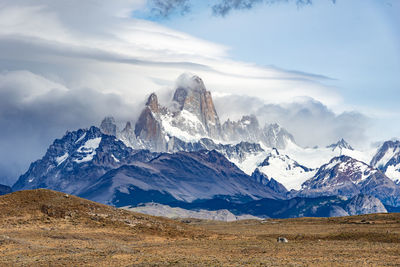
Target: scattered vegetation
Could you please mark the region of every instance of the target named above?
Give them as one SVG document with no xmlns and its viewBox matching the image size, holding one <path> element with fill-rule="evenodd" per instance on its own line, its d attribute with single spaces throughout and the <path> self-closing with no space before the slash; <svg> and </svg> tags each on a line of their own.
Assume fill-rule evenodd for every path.
<svg viewBox="0 0 400 267">
<path fill-rule="evenodd" d="M 0 197 L 0 265 L 9 266 L 27 265 L 124 266 L 128 265 L 149 266 L 180 265 L 213 266 L 400 266 L 400 214 L 379 214 L 334 218 L 306 218 L 279 220 L 250 220 L 227 223 L 223 222 L 186 219 L 181 221 L 149 216 L 118 209 L 61 193 L 48 190 L 30 190 L 17 192 Z M 277 237 L 288 238 L 289 243 L 277 243 Z"/>
</svg>

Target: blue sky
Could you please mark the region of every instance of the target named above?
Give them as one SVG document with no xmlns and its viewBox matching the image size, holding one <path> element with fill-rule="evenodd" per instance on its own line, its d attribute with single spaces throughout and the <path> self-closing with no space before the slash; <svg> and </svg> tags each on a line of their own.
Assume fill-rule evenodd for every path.
<svg viewBox="0 0 400 267">
<path fill-rule="evenodd" d="M 270 5 L 260 4 L 255 6 L 250 10 L 236 10 L 224 17 L 211 15 L 210 1 L 197 2 L 190 13 L 184 16 L 175 13 L 168 18 L 155 18 L 142 12 L 141 16 L 154 20 L 176 30 L 229 47 L 229 56 L 236 60 L 255 63 L 259 65 L 271 65 L 280 68 L 324 75 L 333 78 L 329 83 L 337 88 L 344 100 L 339 107 L 332 107 L 338 110 L 348 110 L 357 109 L 373 117 L 377 117 L 384 122 L 376 123 L 392 123 L 393 127 L 388 134 L 399 135 L 400 129 L 394 124 L 399 124 L 400 110 L 399 106 L 400 92 L 400 1 L 358 0 L 330 2 L 320 0 L 309 6 L 299 7 L 293 3 L 283 3 Z"/>
</svg>

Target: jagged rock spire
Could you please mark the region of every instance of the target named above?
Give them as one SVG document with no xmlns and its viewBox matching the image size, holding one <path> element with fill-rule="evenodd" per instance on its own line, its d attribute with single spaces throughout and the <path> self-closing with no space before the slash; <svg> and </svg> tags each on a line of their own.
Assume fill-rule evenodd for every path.
<svg viewBox="0 0 400 267">
<path fill-rule="evenodd" d="M 157 95 L 154 93 L 152 93 L 149 97 L 146 103 L 146 106 L 148 106 L 152 112 L 157 113 L 159 112 L 159 105 Z"/>
<path fill-rule="evenodd" d="M 180 110 L 185 110 L 195 115 L 203 124 L 207 132 L 210 137 L 220 138 L 221 134 L 221 126 L 220 121 L 213 102 L 212 97 L 210 92 L 206 90 L 205 86 L 201 78 L 195 75 L 183 74 L 178 78 L 177 87 L 173 97 L 173 101 L 177 102 Z"/>
<path fill-rule="evenodd" d="M 152 93 L 149 97 L 146 103 L 146 107 L 145 108 L 140 115 L 138 120 L 135 126 L 135 133 L 136 137 L 138 137 L 142 140 L 148 143 L 152 150 L 162 151 L 165 150 L 165 141 L 162 130 L 162 126 L 160 120 L 158 112 L 159 112 L 159 106 L 157 97 L 155 93 Z"/>
</svg>

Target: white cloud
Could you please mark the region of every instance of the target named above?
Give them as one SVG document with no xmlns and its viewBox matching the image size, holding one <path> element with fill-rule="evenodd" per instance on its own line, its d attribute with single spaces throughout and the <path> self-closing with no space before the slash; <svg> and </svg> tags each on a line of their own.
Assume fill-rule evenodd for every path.
<svg viewBox="0 0 400 267">
<path fill-rule="evenodd" d="M 321 84 L 324 79 L 316 76 L 282 70 L 271 67 L 262 67 L 246 63 L 233 61 L 228 58 L 229 48 L 199 39 L 167 28 L 152 22 L 131 18 L 126 14 L 131 14 L 134 9 L 142 6 L 145 1 L 53 1 L 49 0 L 31 1 L 24 0 L 15 5 L 13 0 L 2 6 L 0 13 L 0 34 L 2 50 L 0 58 L 8 60 L 0 65 L 1 69 L 23 68 L 52 79 L 56 78 L 72 88 L 88 87 L 108 92 L 115 92 L 133 99 L 164 86 L 171 86 L 175 78 L 185 71 L 198 73 L 214 91 L 238 93 L 245 89 L 248 94 L 276 102 L 306 95 L 328 104 L 337 104 L 341 99 L 334 89 Z"/>
</svg>

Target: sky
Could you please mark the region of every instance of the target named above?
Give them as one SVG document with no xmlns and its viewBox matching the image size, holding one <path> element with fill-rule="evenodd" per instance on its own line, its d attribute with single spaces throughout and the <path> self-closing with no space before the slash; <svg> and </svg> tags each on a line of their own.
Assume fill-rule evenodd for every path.
<svg viewBox="0 0 400 267">
<path fill-rule="evenodd" d="M 121 123 L 129 120 L 135 122 L 144 104 L 146 96 L 155 90 L 163 102 L 168 102 L 177 77 L 185 71 L 199 75 L 212 93 L 217 110 L 222 120 L 238 118 L 249 113 L 257 115 L 261 123 L 277 122 L 289 130 L 301 146 L 327 145 L 343 137 L 355 147 L 363 148 L 374 142 L 400 136 L 400 108 L 397 104 L 400 99 L 400 2 L 395 0 L 321 0 L 307 1 L 253 0 L 112 0 L 0 0 L 0 183 L 11 184 L 28 168 L 31 162 L 42 157 L 55 138 L 61 138 L 66 132 L 99 124 L 104 116 L 112 115 Z"/>
</svg>

